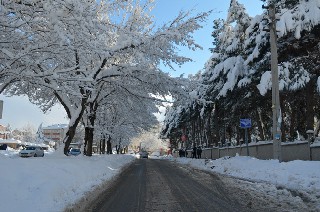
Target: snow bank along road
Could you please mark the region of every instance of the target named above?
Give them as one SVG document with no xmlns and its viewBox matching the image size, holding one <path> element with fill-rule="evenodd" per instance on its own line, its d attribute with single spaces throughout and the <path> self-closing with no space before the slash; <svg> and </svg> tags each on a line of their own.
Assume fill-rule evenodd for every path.
<svg viewBox="0 0 320 212">
<path fill-rule="evenodd" d="M 264 183 L 255 183 L 206 172 L 198 170 L 166 160 L 156 160 L 140 159 L 134 161 L 119 177 L 110 184 L 104 185 L 99 189 L 88 195 L 71 209 L 67 209 L 67 211 L 170 211 L 309 211 L 310 208 L 304 202 L 295 201 L 295 194 L 282 188 L 275 188 Z"/>
</svg>

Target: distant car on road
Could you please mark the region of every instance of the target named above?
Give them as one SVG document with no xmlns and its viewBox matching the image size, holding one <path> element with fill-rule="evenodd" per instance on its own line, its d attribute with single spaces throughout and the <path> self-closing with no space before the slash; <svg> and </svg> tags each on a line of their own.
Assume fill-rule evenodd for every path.
<svg viewBox="0 0 320 212">
<path fill-rule="evenodd" d="M 141 159 L 142 158 L 148 158 L 148 154 L 149 155 L 147 151 L 142 151 L 139 153 Z"/>
<path fill-rule="evenodd" d="M 27 147 L 19 152 L 19 156 L 22 157 L 43 157 L 44 155 L 44 150 L 39 146 L 27 146 Z"/>
<path fill-rule="evenodd" d="M 81 154 L 81 153 L 80 149 L 72 148 L 69 153 L 69 155 L 71 155 L 76 156 Z"/>
</svg>

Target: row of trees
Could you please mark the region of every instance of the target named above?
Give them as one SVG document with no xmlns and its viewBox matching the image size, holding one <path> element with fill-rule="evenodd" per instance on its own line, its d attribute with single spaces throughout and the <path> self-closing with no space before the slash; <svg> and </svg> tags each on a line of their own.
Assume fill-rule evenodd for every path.
<svg viewBox="0 0 320 212">
<path fill-rule="evenodd" d="M 141 149 L 146 150 L 150 152 L 159 152 L 162 150 L 164 151 L 168 149 L 168 143 L 167 141 L 160 138 L 161 125 L 158 124 L 158 125 L 148 131 L 142 133 L 136 137 L 133 138 L 130 145 L 133 148 L 131 149 L 137 150 Z"/>
<path fill-rule="evenodd" d="M 70 120 L 69 127 L 64 140 L 65 146 L 63 151 L 66 155 L 78 125 L 83 123 L 85 130 L 85 147 L 86 155 L 91 156 L 93 139 L 101 139 L 103 145 L 110 147 L 112 141 L 122 142 L 144 129 L 148 129 L 156 123 L 156 119 L 153 113 L 157 111 L 156 104 L 160 105 L 163 97 L 170 94 L 176 99 L 185 93 L 178 79 L 174 79 L 159 69 L 159 63 L 172 67 L 172 63 L 181 64 L 191 60 L 177 54 L 177 46 L 182 45 L 194 50 L 199 47 L 195 42 L 191 33 L 198 29 L 208 14 L 204 13 L 192 17 L 186 12 L 180 12 L 174 20 L 156 29 L 150 11 L 154 5 L 153 0 L 142 1 L 126 0 L 97 1 L 93 0 L 20 0 L 18 1 L 0 1 L 0 92 L 9 95 L 27 95 L 32 103 L 36 104 L 45 112 L 58 102 L 63 106 Z"/>
<path fill-rule="evenodd" d="M 227 18 L 223 20 L 219 19 L 214 21 L 212 56 L 205 66 L 205 71 L 194 76 L 192 80 L 199 85 L 195 88 L 188 88 L 192 96 L 197 96 L 197 100 L 184 102 L 178 101 L 168 110 L 162 134 L 170 138 L 175 146 L 183 134 L 188 134 L 189 143 L 215 145 L 219 143 L 232 142 L 238 145 L 244 138 L 244 131 L 239 126 L 239 119 L 244 118 L 249 118 L 253 121 L 250 133 L 258 139 L 263 140 L 271 139 L 272 116 L 270 55 L 268 10 L 252 18 L 248 15 L 243 5 L 236 0 L 231 0 Z M 277 9 L 277 19 L 279 74 L 282 140 L 294 140 L 300 135 L 305 135 L 306 131 L 310 129 L 315 130 L 315 135 L 319 133 L 320 73 L 320 15 L 320 2 L 316 0 L 287 0 L 273 1 L 263 1 L 266 4 L 274 4 Z"/>
</svg>

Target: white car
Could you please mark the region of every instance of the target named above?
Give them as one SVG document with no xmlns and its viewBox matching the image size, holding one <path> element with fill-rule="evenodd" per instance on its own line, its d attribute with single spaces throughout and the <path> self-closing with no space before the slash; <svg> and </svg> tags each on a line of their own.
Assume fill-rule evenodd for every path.
<svg viewBox="0 0 320 212">
<path fill-rule="evenodd" d="M 43 157 L 44 155 L 44 150 L 39 146 L 27 146 L 27 147 L 19 152 L 19 156 L 22 157 Z"/>
</svg>

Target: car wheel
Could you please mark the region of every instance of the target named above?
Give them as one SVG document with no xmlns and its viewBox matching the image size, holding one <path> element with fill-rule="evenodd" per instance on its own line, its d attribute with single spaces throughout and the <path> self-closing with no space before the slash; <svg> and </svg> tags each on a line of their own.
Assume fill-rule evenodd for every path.
<svg viewBox="0 0 320 212">
<path fill-rule="evenodd" d="M 34 157 L 37 157 L 37 154 L 35 152 Z"/>
</svg>

